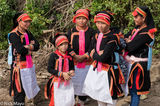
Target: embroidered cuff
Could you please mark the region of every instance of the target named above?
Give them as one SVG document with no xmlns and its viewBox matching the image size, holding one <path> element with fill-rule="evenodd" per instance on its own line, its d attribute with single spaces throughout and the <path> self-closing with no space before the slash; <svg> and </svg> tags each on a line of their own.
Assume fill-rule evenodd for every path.
<svg viewBox="0 0 160 106">
<path fill-rule="evenodd" d="M 84 54 L 88 60 L 90 58 L 89 55 L 88 51 L 87 53 Z"/>
<path fill-rule="evenodd" d="M 73 56 L 77 54 L 73 51 L 72 50 L 69 54 L 73 57 Z"/>
<path fill-rule="evenodd" d="M 93 49 L 90 54 L 90 57 L 93 58 L 93 53 L 94 55 L 95 50 Z"/>
<path fill-rule="evenodd" d="M 58 76 L 61 77 L 62 77 L 63 73 L 64 72 L 58 72 Z"/>
</svg>

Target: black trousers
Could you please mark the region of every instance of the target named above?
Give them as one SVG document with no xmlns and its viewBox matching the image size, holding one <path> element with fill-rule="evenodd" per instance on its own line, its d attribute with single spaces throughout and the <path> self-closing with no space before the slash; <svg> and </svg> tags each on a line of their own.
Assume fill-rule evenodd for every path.
<svg viewBox="0 0 160 106">
<path fill-rule="evenodd" d="M 23 88 L 21 84 L 21 92 L 19 93 L 16 88 L 15 83 L 14 85 L 14 106 L 24 106 L 25 104 L 25 93 Z"/>
<path fill-rule="evenodd" d="M 84 102 L 87 98 L 89 96 L 78 96 L 79 99 Z"/>
<path fill-rule="evenodd" d="M 11 81 L 10 88 L 10 96 L 11 94 L 12 88 L 13 88 L 14 92 L 14 103 L 13 101 L 14 106 L 24 106 L 25 104 L 25 95 L 26 97 L 24 90 L 22 86 L 22 82 L 21 85 L 21 92 L 18 92 L 15 84 L 14 81 L 13 81 L 12 81 L 13 67 L 13 63 L 11 66 L 11 72 L 10 76 L 11 74 L 10 79 L 10 83 Z M 12 82 L 13 82 L 13 87 L 12 86 Z M 14 76 L 13 75 L 13 77 L 14 77 Z M 21 82 L 21 79 L 20 80 Z"/>
</svg>

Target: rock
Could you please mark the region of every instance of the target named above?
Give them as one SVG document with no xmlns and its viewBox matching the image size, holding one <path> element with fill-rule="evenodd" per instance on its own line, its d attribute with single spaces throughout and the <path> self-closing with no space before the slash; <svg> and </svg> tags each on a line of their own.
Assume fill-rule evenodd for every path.
<svg viewBox="0 0 160 106">
<path fill-rule="evenodd" d="M 5 88 L 0 88 L 0 102 L 7 102 L 5 103 L 13 102 L 13 98 L 10 96 L 9 95 L 9 90 Z"/>
<path fill-rule="evenodd" d="M 160 63 L 156 64 L 158 65 L 153 65 L 151 68 L 150 76 L 151 78 L 151 82 L 155 82 L 159 80 L 160 80 Z"/>
</svg>

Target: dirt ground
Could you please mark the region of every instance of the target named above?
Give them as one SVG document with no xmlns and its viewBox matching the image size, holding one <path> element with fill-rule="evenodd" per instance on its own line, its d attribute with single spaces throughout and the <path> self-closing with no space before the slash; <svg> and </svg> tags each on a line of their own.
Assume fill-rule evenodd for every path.
<svg viewBox="0 0 160 106">
<path fill-rule="evenodd" d="M 40 51 L 34 56 L 35 60 L 42 56 L 47 56 L 37 61 L 35 61 L 36 67 L 37 80 L 39 85 L 41 89 L 37 96 L 32 100 L 27 100 L 26 98 L 26 106 L 48 106 L 49 102 L 49 100 L 46 100 L 44 97 L 44 87 L 50 75 L 47 71 L 46 68 L 47 60 L 48 55 L 46 55 Z M 159 56 L 155 56 L 153 59 L 153 62 L 151 70 L 151 86 L 150 93 L 147 97 L 146 99 L 140 101 L 140 106 L 160 106 L 160 60 Z M 0 106 L 11 106 L 13 102 L 12 102 L 14 98 L 9 96 L 10 73 L 10 69 L 8 65 L 7 64 L 7 56 L 5 55 L 0 54 Z M 117 106 L 129 106 L 130 99 L 129 95 L 128 97 L 126 97 L 118 99 L 118 101 Z M 97 106 L 97 102 L 91 99 L 91 100 L 86 103 L 85 106 Z"/>
</svg>

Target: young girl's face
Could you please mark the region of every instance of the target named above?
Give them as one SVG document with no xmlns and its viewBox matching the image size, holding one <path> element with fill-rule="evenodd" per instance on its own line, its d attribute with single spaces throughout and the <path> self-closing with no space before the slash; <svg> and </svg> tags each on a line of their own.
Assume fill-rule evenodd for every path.
<svg viewBox="0 0 160 106">
<path fill-rule="evenodd" d="M 68 47 L 68 43 L 66 42 L 63 43 L 58 46 L 58 50 L 63 53 L 65 53 L 67 51 Z"/>
<path fill-rule="evenodd" d="M 86 18 L 82 16 L 78 17 L 76 19 L 76 25 L 82 27 L 86 26 L 88 21 L 87 18 Z"/>
<path fill-rule="evenodd" d="M 105 23 L 98 21 L 97 20 L 96 25 L 98 29 L 101 33 L 106 33 L 109 29 L 110 26 Z"/>
<path fill-rule="evenodd" d="M 135 15 L 137 16 L 134 16 L 134 21 L 136 26 L 144 24 L 145 18 L 139 15 Z"/>
<path fill-rule="evenodd" d="M 25 30 L 27 30 L 29 27 L 31 23 L 31 21 L 29 20 L 25 21 L 19 21 L 19 26 Z"/>
</svg>

